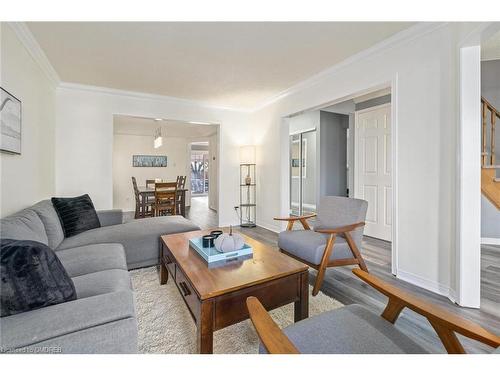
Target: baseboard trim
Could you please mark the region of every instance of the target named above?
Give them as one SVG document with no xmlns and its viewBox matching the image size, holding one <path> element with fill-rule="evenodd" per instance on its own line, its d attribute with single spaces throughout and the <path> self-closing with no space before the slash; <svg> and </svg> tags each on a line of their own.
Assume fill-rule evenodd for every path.
<svg viewBox="0 0 500 375">
<path fill-rule="evenodd" d="M 490 245 L 500 245 L 500 238 L 494 238 L 482 237 L 481 240 L 481 244 Z"/>
<path fill-rule="evenodd" d="M 240 226 L 240 222 L 239 221 L 237 222 L 231 222 L 219 223 L 218 227 L 221 228 L 229 228 L 230 226 L 234 227 L 238 227 Z"/>
<path fill-rule="evenodd" d="M 280 229 L 275 227 L 276 226 L 271 226 L 267 224 L 262 224 L 264 223 L 257 222 L 257 226 L 266 229 L 275 233 L 280 233 L 281 230 Z"/>
<path fill-rule="evenodd" d="M 449 289 L 449 294 L 448 298 L 454 303 L 458 304 L 457 301 L 457 294 L 455 290 L 450 288 Z"/>
<path fill-rule="evenodd" d="M 422 277 L 409 272 L 404 271 L 399 268 L 397 274 L 397 278 L 419 287 L 420 287 L 435 293 L 446 297 L 454 303 L 456 302 L 456 293 L 450 287 L 440 283 Z"/>
</svg>

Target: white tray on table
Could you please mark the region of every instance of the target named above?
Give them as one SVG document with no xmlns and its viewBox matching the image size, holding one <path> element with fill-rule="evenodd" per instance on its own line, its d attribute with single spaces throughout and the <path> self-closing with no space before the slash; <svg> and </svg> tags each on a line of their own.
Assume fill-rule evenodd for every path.
<svg viewBox="0 0 500 375">
<path fill-rule="evenodd" d="M 214 247 L 208 248 L 203 246 L 202 241 L 202 237 L 198 237 L 189 240 L 190 245 L 209 265 L 226 261 L 231 260 L 235 260 L 241 257 L 247 257 L 253 253 L 253 250 L 251 246 L 245 243 L 241 249 L 229 252 L 224 253 L 220 252 Z"/>
</svg>

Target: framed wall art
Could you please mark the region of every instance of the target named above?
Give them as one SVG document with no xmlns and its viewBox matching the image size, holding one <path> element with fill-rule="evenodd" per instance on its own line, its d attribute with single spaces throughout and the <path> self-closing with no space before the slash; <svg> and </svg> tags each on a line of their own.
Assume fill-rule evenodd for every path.
<svg viewBox="0 0 500 375">
<path fill-rule="evenodd" d="M 159 155 L 133 155 L 133 167 L 167 167 L 167 156 Z"/>
<path fill-rule="evenodd" d="M 21 154 L 21 101 L 4 89 L 0 87 L 0 110 L 1 140 L 0 151 L 15 154 Z"/>
</svg>

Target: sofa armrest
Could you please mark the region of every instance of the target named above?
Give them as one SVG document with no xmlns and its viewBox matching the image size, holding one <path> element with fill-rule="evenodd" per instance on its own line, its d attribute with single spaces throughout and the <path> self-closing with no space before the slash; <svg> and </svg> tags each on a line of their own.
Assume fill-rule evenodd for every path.
<svg viewBox="0 0 500 375">
<path fill-rule="evenodd" d="M 100 223 L 102 227 L 120 224 L 124 223 L 123 222 L 123 211 L 120 209 L 112 209 L 110 210 L 103 210 L 97 211 L 97 213 Z"/>
</svg>

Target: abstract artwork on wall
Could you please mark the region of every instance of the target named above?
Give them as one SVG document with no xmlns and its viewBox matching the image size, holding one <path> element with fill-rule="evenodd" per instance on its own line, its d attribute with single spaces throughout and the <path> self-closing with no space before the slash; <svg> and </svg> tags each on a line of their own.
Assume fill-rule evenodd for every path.
<svg viewBox="0 0 500 375">
<path fill-rule="evenodd" d="M 133 167 L 167 167 L 167 156 L 151 155 L 133 155 Z"/>
<path fill-rule="evenodd" d="M 16 98 L 4 89 L 0 87 L 1 94 L 0 97 L 0 113 L 1 135 L 1 140 L 0 151 L 10 153 L 21 154 L 21 101 Z"/>
</svg>

